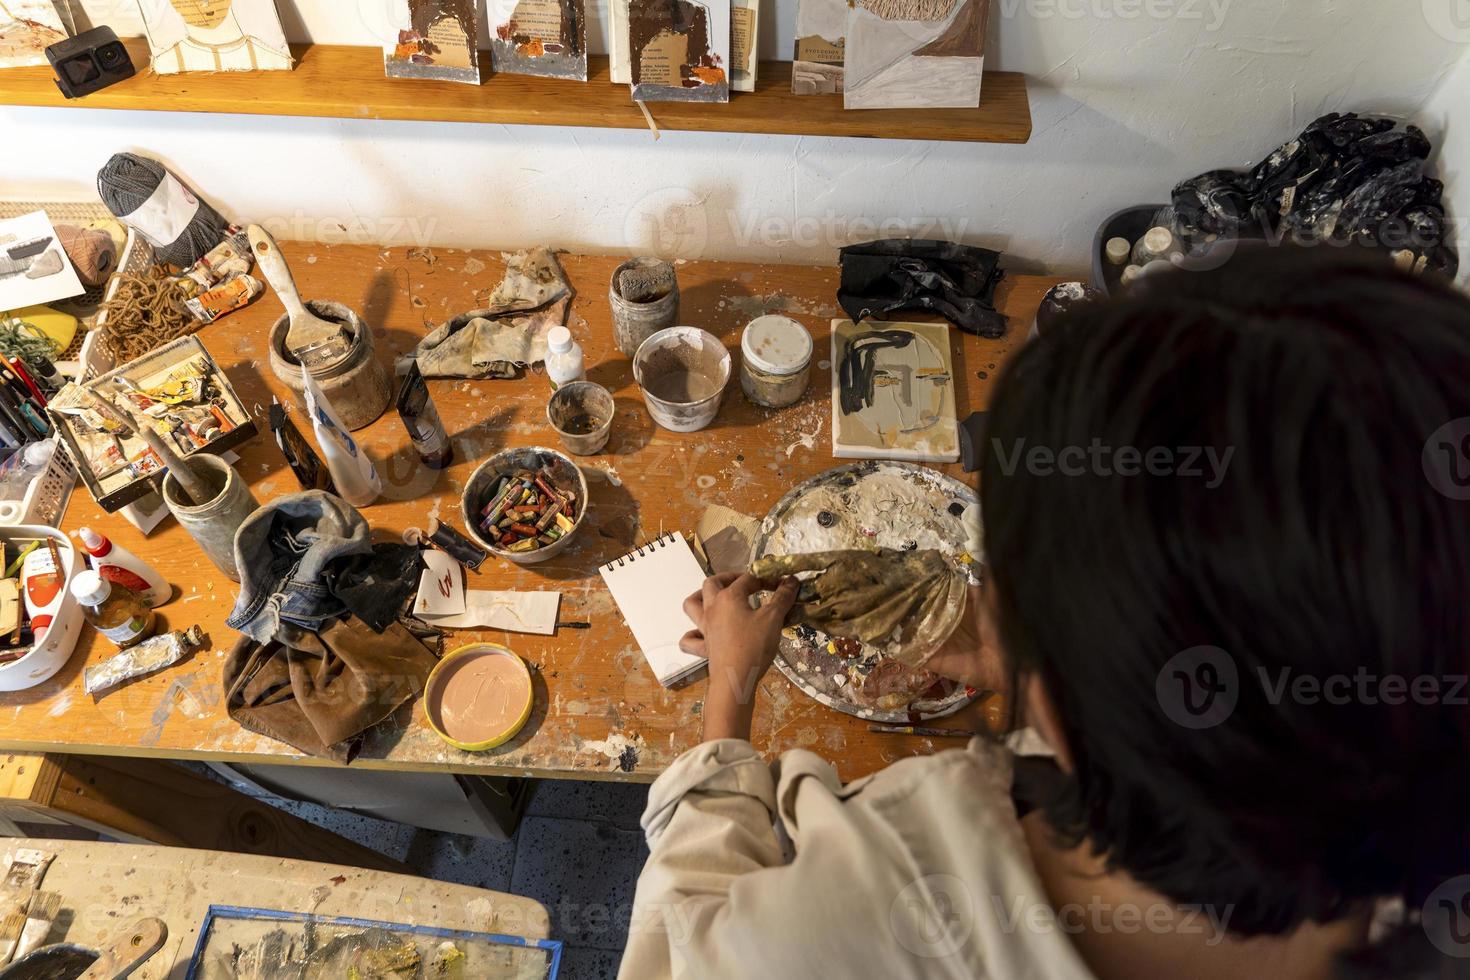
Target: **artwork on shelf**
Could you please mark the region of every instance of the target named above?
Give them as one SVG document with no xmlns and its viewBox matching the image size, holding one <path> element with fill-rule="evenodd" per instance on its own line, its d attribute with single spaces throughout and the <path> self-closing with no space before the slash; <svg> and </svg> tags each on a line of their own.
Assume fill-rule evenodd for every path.
<svg viewBox="0 0 1470 980">
<path fill-rule="evenodd" d="M 960 456 L 949 325 L 945 323 L 885 322 L 867 321 L 859 326 L 848 320 L 832 321 L 832 357 L 833 455 L 843 459 L 883 458 L 919 462 L 956 462 Z"/>
<path fill-rule="evenodd" d="M 476 0 L 391 0 L 395 5 L 392 23 L 396 32 L 396 44 L 385 49 L 385 71 L 388 77 L 426 79 L 476 84 L 480 82 L 478 5 Z"/>
<path fill-rule="evenodd" d="M 732 90 L 742 92 L 753 92 L 755 88 L 757 65 L 756 51 L 758 34 L 759 0 L 731 0 L 731 36 L 730 85 Z"/>
<path fill-rule="evenodd" d="M 846 34 L 848 11 L 847 0 L 798 0 L 796 15 L 795 40 L 792 74 L 793 92 L 798 95 L 831 94 L 843 92 Z"/>
<path fill-rule="evenodd" d="M 48 65 L 45 48 L 68 38 L 68 32 L 54 3 L 50 0 L 0 0 L 0 68 Z"/>
<path fill-rule="evenodd" d="M 846 109 L 902 108 L 975 108 L 979 103 L 990 0 L 855 0 L 847 19 L 843 95 Z"/>
<path fill-rule="evenodd" d="M 579 80 L 587 80 L 587 25 L 583 0 L 488 0 L 488 8 L 493 66 L 495 71 Z"/>
<path fill-rule="evenodd" d="M 273 0 L 138 0 L 150 48 L 152 68 L 158 75 L 197 71 L 210 72 L 265 70 L 290 70 L 293 62 Z"/>
<path fill-rule="evenodd" d="M 730 8 L 728 0 L 631 0 L 629 11 L 629 46 L 632 90 L 634 101 L 681 101 L 728 102 L 730 89 L 726 69 L 730 59 Z"/>
<path fill-rule="evenodd" d="M 0 222 L 0 311 L 14 310 L 78 296 L 84 292 L 84 288 L 45 211 L 36 211 Z"/>
<path fill-rule="evenodd" d="M 630 6 L 631 0 L 608 0 L 610 49 L 609 56 L 610 80 L 616 84 L 631 84 L 632 80 L 629 29 Z"/>
</svg>

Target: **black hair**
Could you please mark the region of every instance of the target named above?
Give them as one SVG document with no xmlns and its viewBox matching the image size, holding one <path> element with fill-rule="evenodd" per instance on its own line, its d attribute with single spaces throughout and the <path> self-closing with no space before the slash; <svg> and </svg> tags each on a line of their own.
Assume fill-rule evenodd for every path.
<svg viewBox="0 0 1470 980">
<path fill-rule="evenodd" d="M 988 419 L 981 483 L 988 563 L 1001 642 L 1017 673 L 1038 675 L 1058 710 L 1076 770 L 1045 812 L 1063 843 L 1089 844 L 1110 865 L 1179 903 L 1234 906 L 1228 927 L 1241 935 L 1276 934 L 1370 910 L 1377 899 L 1399 897 L 1413 913 L 1446 881 L 1470 872 L 1470 694 L 1470 486 L 1470 410 L 1470 301 L 1447 283 L 1409 276 L 1385 260 L 1343 249 L 1244 249 L 1218 270 L 1150 276 L 1128 298 L 1084 307 L 1017 353 L 1001 375 Z M 1424 930 L 1410 924 L 1390 946 L 1359 949 L 1343 968 L 1406 978 L 1406 964 L 1458 963 L 1435 952 Z M 1434 699 L 1387 693 L 1391 676 L 1436 679 Z M 1301 678 L 1353 678 L 1348 695 L 1302 694 Z M 1202 693 L 1192 681 L 1219 693 L 1201 718 Z"/>
</svg>

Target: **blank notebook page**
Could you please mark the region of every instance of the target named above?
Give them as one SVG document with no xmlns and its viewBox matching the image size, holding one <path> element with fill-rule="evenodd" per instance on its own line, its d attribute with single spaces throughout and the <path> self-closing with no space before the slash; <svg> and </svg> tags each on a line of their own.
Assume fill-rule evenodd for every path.
<svg viewBox="0 0 1470 980">
<path fill-rule="evenodd" d="M 704 666 L 706 660 L 679 650 L 679 641 L 696 626 L 682 610 L 684 600 L 701 589 L 706 574 L 681 532 L 673 532 L 603 566 L 599 571 L 659 682 L 666 687 Z"/>
</svg>

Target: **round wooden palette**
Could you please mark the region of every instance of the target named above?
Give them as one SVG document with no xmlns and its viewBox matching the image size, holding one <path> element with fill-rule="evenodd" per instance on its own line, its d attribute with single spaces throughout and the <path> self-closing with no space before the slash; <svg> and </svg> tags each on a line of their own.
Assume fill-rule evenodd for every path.
<svg viewBox="0 0 1470 980">
<path fill-rule="evenodd" d="M 976 491 L 957 480 L 919 465 L 887 461 L 865 461 L 837 467 L 797 485 L 780 500 L 762 522 L 753 547 L 754 557 L 866 547 L 938 549 L 958 562 L 965 551 L 966 534 L 960 516 L 965 507 L 977 502 Z M 907 667 L 856 641 L 836 641 L 812 627 L 798 626 L 784 630 L 775 665 L 804 693 L 835 710 L 876 722 L 905 724 L 940 718 L 957 710 L 975 698 L 976 691 L 923 670 Z"/>
</svg>

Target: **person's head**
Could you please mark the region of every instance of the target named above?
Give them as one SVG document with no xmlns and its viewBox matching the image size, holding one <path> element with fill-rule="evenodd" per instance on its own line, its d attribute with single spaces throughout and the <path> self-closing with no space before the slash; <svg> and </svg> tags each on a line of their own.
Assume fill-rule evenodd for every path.
<svg viewBox="0 0 1470 980">
<path fill-rule="evenodd" d="M 230 11 L 232 0 L 169 0 L 173 7 L 190 27 L 205 29 L 213 29 L 221 24 Z"/>
<path fill-rule="evenodd" d="M 1273 934 L 1363 911 L 1377 898 L 1401 896 L 1413 912 L 1443 883 L 1470 870 L 1470 581 L 1470 300 L 1444 284 L 1402 274 L 1384 260 L 1330 249 L 1261 249 L 1242 252 L 1217 272 L 1164 274 L 1125 299 L 1084 309 L 1015 356 L 1002 375 L 988 419 L 981 484 L 990 590 L 1001 646 L 1046 718 L 1070 773 L 1068 792 L 1047 808 L 1062 840 L 1088 843 L 1114 867 L 1178 902 L 1233 906 L 1229 928 L 1244 935 Z M 1418 955 L 1438 956 L 1420 931 Z"/>
</svg>

